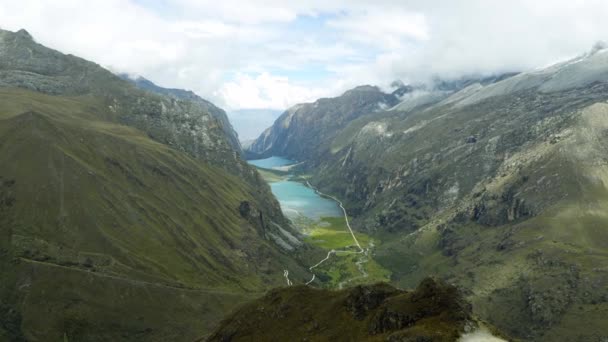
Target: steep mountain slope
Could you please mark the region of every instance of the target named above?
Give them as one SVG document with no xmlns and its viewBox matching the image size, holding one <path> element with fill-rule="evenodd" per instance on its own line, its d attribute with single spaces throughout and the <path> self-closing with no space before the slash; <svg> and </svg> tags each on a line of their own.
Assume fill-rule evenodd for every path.
<svg viewBox="0 0 608 342">
<path fill-rule="evenodd" d="M 388 111 L 364 113 L 335 133 L 321 159 L 307 160 L 305 155 L 294 155 L 313 175 L 312 182 L 324 191 L 338 195 L 356 217 L 354 226 L 376 234 L 384 242 L 377 252 L 377 260 L 392 271 L 396 284 L 412 286 L 428 274 L 435 274 L 470 289 L 467 296 L 474 303 L 474 312 L 514 336 L 534 341 L 594 341 L 606 338 L 605 319 L 608 314 L 608 278 L 604 269 L 608 259 L 608 221 L 603 213 L 607 202 L 605 147 L 608 112 L 608 52 L 600 47 L 579 58 L 547 68 L 517 75 L 488 84 L 474 83 L 459 91 L 432 92 L 433 98 L 411 106 L 412 96 Z M 292 143 L 306 145 L 305 140 Z"/>
<path fill-rule="evenodd" d="M 274 238 L 291 229 L 261 177 L 243 161 L 232 147 L 217 120 L 196 103 L 144 92 L 96 65 L 73 56 L 66 56 L 35 43 L 26 32 L 0 32 L 0 201 L 0 340 L 72 341 L 95 340 L 192 340 L 205 335 L 221 316 L 243 301 L 256 296 L 269 287 L 284 284 L 282 270 L 288 267 L 295 277 L 308 277 L 308 273 L 293 259 L 293 251 L 299 244 L 289 239 L 279 246 Z"/>
<path fill-rule="evenodd" d="M 133 78 L 125 74 L 121 74 L 120 77 L 135 84 L 138 88 L 152 92 L 181 100 L 185 100 L 196 103 L 198 105 L 206 112 L 210 114 L 219 121 L 224 132 L 234 150 L 240 151 L 241 148 L 238 136 L 231 124 L 225 111 L 219 108 L 212 103 L 198 96 L 194 92 L 180 89 L 170 88 L 163 88 L 140 76 Z"/>
<path fill-rule="evenodd" d="M 338 98 L 328 99 L 321 99 L 313 103 L 297 105 L 289 109 L 277 119 L 273 126 L 268 129 L 248 147 L 247 151 L 250 157 L 267 157 L 273 155 L 278 155 L 292 158 L 313 160 L 333 138 L 337 132 L 345 127 L 348 123 L 361 115 L 387 108 L 394 106 L 398 101 L 397 95 L 383 93 L 379 88 L 370 86 L 361 86 L 347 92 Z"/>
<path fill-rule="evenodd" d="M 16 33 L 0 30 L 0 86 L 18 87 L 53 95 L 78 96 L 88 96 L 93 97 L 100 102 L 101 109 L 97 110 L 98 115 L 108 121 L 130 126 L 145 132 L 149 138 L 184 152 L 197 159 L 209 163 L 243 179 L 251 186 L 253 196 L 257 201 L 265 219 L 265 223 L 272 221 L 279 224 L 288 224 L 281 212 L 278 203 L 272 195 L 269 188 L 256 171 L 241 158 L 238 140 L 232 129 L 223 123 L 225 116 L 218 108 L 195 96 L 194 101 L 184 96 L 163 96 L 137 89 L 131 82 L 126 81 L 93 63 L 71 55 L 66 55 L 36 43 L 26 31 L 22 30 Z"/>
<path fill-rule="evenodd" d="M 265 296 L 243 307 L 222 322 L 217 331 L 210 337 L 209 341 L 287 341 L 294 340 L 327 341 L 441 341 L 452 342 L 458 340 L 466 330 L 472 330 L 476 324 L 471 315 L 470 305 L 463 301 L 456 288 L 431 279 L 426 279 L 413 291 L 409 292 L 396 289 L 386 284 L 359 286 L 345 290 L 336 291 L 320 290 L 302 286 L 273 290 Z M 494 342 L 505 341 L 488 335 Z"/>
<path fill-rule="evenodd" d="M 215 112 L 215 107 L 208 104 L 203 99 L 155 95 L 151 92 L 139 90 L 128 81 L 122 79 L 96 64 L 71 55 L 66 55 L 36 43 L 26 31 L 22 30 L 16 33 L 0 30 L 0 85 L 18 87 L 53 95 L 79 96 L 88 94 L 102 100 L 109 110 L 106 119 L 135 127 L 145 132 L 153 139 L 221 167 L 230 172 L 245 176 L 251 172 L 238 156 L 239 151 L 234 149 L 231 142 L 236 137 L 231 134 L 227 136 L 224 131 L 231 129 L 223 126 L 223 117 Z"/>
</svg>

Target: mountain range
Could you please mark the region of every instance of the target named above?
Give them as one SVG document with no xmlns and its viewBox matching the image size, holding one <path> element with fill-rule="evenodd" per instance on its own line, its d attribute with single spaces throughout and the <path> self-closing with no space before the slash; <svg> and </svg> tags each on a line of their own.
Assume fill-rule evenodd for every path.
<svg viewBox="0 0 608 342">
<path fill-rule="evenodd" d="M 341 199 L 353 219 L 353 227 L 383 241 L 376 251 L 375 260 L 392 272 L 391 283 L 410 289 L 430 274 L 463 288 L 466 298 L 472 302 L 474 313 L 513 337 L 531 341 L 599 341 L 608 337 L 605 319 L 608 315 L 607 240 L 608 171 L 605 147 L 608 143 L 608 50 L 599 44 L 589 52 L 571 60 L 533 71 L 434 83 L 426 87 L 397 85 L 399 89 L 391 94 L 371 86 L 358 87 L 338 96 L 292 107 L 248 147 L 246 154 L 251 157 L 282 156 L 299 162 L 299 172 L 309 175 L 314 186 Z"/>
<path fill-rule="evenodd" d="M 537 70 L 445 80 L 438 78 L 427 84 L 394 83 L 391 92 L 365 84 L 335 97 L 289 107 L 261 136 L 243 147 L 224 110 L 188 90 L 164 88 L 142 77 L 115 74 L 90 61 L 42 46 L 26 31 L 0 31 L 0 319 L 0 341 L 171 341 L 312 340 L 435 341 L 605 341 L 608 312 L 608 187 L 608 50 L 601 43 L 577 58 Z M 315 246 L 285 215 L 262 174 L 283 180 L 288 171 L 257 171 L 245 159 L 283 156 L 297 162 L 288 172 L 337 202 L 357 233 L 364 233 L 371 246 L 362 251 L 390 275 L 390 283 L 365 284 L 343 289 L 316 289 L 324 284 L 321 278 L 307 287 L 312 265 L 332 254 Z"/>
</svg>

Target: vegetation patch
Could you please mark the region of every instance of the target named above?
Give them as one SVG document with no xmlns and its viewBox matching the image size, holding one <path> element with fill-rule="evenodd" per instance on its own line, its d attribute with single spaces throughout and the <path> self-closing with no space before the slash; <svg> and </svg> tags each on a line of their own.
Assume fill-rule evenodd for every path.
<svg viewBox="0 0 608 342">
<path fill-rule="evenodd" d="M 300 226 L 304 223 L 309 224 L 302 230 L 306 235 L 303 241 L 328 251 L 334 251 L 330 258 L 314 269 L 314 272 L 324 288 L 339 288 L 356 285 L 390 280 L 390 272 L 373 260 L 373 250 L 378 243 L 363 233 L 355 232 L 356 238 L 364 252 L 357 247 L 344 219 L 340 217 L 324 217 L 319 221 L 315 221 L 303 219 L 299 221 Z"/>
</svg>

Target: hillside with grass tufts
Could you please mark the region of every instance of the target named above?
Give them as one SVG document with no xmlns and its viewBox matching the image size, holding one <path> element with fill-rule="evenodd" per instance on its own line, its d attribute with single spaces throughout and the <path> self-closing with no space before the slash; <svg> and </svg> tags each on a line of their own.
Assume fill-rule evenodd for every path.
<svg viewBox="0 0 608 342">
<path fill-rule="evenodd" d="M 295 258 L 296 249 L 307 249 L 299 243 L 278 245 L 272 237 L 292 230 L 262 177 L 241 158 L 224 123 L 198 102 L 141 90 L 93 63 L 49 49 L 36 43 L 24 30 L 18 32 L 0 31 L 0 280 L 0 340 L 21 341 L 193 340 L 205 336 L 222 316 L 238 305 L 283 282 L 282 270 L 288 267 L 294 276 L 307 277 L 308 273 Z"/>
</svg>

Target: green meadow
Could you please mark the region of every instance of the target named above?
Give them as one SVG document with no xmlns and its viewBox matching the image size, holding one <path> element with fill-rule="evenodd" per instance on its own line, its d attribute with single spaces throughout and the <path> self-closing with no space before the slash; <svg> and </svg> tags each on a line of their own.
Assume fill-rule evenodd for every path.
<svg viewBox="0 0 608 342">
<path fill-rule="evenodd" d="M 371 283 L 390 280 L 390 272 L 373 260 L 373 250 L 379 243 L 363 233 L 355 232 L 355 236 L 363 249 L 367 250 L 367 254 L 357 254 L 359 250 L 356 246 L 344 219 L 340 217 L 325 217 L 317 222 L 312 222 L 302 231 L 306 234 L 305 241 L 310 244 L 328 251 L 333 250 L 338 251 L 332 257 L 314 270 L 316 275 L 323 283 L 323 287 L 334 288 L 345 286 L 351 286 L 364 283 Z"/>
</svg>

